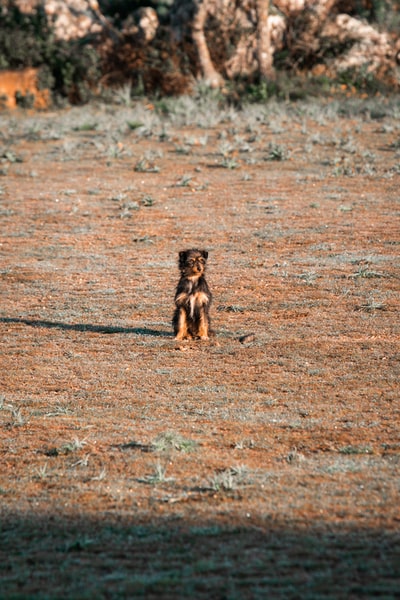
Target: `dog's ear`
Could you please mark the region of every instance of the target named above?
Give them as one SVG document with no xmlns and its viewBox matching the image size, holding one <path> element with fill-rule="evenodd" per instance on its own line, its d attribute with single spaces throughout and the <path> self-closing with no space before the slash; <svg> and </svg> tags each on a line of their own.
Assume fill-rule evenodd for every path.
<svg viewBox="0 0 400 600">
<path fill-rule="evenodd" d="M 208 251 L 204 250 L 199 251 L 201 252 L 201 254 L 206 261 L 208 257 Z"/>
<path fill-rule="evenodd" d="M 185 264 L 187 257 L 187 251 L 180 251 L 179 254 L 179 265 L 182 266 Z"/>
</svg>

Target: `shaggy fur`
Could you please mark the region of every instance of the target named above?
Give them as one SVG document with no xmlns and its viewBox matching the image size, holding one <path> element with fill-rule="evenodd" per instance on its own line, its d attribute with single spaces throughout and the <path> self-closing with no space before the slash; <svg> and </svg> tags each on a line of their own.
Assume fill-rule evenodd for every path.
<svg viewBox="0 0 400 600">
<path fill-rule="evenodd" d="M 175 297 L 175 310 L 173 318 L 173 326 L 176 340 L 195 339 L 207 340 L 212 333 L 210 326 L 210 321 L 209 312 L 212 296 L 204 275 L 208 256 L 208 252 L 204 250 L 192 249 L 179 252 L 179 268 L 181 276 L 177 286 Z"/>
</svg>

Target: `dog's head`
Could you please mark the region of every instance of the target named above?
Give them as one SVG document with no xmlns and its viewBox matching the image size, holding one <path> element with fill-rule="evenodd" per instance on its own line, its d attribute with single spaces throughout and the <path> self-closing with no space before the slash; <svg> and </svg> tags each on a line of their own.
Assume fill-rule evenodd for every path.
<svg viewBox="0 0 400 600">
<path fill-rule="evenodd" d="M 186 277 L 199 277 L 205 272 L 206 264 L 208 256 L 208 252 L 204 250 L 192 249 L 179 252 L 179 268 L 182 275 Z"/>
</svg>

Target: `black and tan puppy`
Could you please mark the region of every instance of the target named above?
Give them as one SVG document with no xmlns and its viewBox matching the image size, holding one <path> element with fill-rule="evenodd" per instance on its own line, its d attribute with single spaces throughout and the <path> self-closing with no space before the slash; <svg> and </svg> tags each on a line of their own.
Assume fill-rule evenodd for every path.
<svg viewBox="0 0 400 600">
<path fill-rule="evenodd" d="M 209 310 L 212 298 L 211 293 L 205 278 L 205 272 L 208 252 L 204 250 L 192 249 L 179 252 L 179 268 L 181 275 L 176 291 L 175 298 L 175 303 L 176 307 L 173 318 L 173 326 L 175 335 L 175 339 L 179 340 L 200 338 L 202 340 L 207 340 L 212 333 L 210 329 L 210 325 Z"/>
</svg>

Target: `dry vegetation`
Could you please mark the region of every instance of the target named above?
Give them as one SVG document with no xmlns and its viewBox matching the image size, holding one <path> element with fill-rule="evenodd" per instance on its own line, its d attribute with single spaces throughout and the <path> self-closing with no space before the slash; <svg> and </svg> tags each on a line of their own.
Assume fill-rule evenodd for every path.
<svg viewBox="0 0 400 600">
<path fill-rule="evenodd" d="M 150 598 L 397 598 L 400 584 L 399 487 L 399 211 L 400 127 L 398 98 L 243 106 L 242 111 L 220 107 L 214 94 L 135 104 L 123 89 L 116 105 L 93 105 L 53 113 L 3 112 L 0 117 L 1 312 L 0 317 L 0 496 L 1 599 Z M 175 343 L 171 326 L 178 251 L 189 246 L 206 247 L 210 251 L 208 280 L 215 296 L 212 315 L 217 337 L 209 342 Z"/>
</svg>

